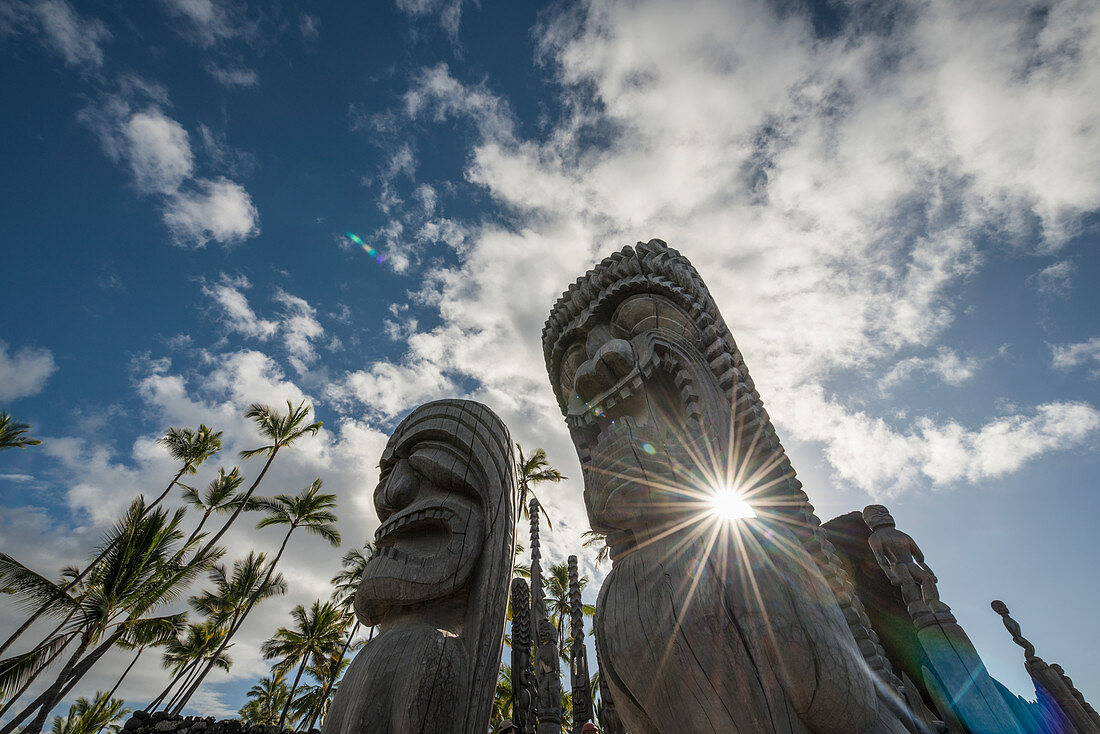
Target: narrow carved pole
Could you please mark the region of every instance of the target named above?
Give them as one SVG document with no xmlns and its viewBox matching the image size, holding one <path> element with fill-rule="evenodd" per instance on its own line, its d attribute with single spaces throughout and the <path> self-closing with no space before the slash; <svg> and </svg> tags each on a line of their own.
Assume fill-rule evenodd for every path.
<svg viewBox="0 0 1100 734">
<path fill-rule="evenodd" d="M 518 734 L 533 734 L 535 723 L 535 691 L 531 655 L 532 644 L 530 594 L 527 582 L 521 578 L 513 578 L 511 587 L 512 623 L 511 665 L 512 673 L 512 720 L 516 727 Z"/>
<path fill-rule="evenodd" d="M 532 556 L 531 569 L 532 587 L 531 610 L 532 628 L 537 638 L 537 650 L 534 663 L 535 680 L 537 688 L 537 698 L 538 734 L 560 734 L 562 710 L 561 704 L 560 661 L 557 645 L 558 634 L 548 615 L 543 588 L 539 536 L 539 506 L 536 499 L 531 499 L 529 511 L 531 526 L 531 550 Z"/>
<path fill-rule="evenodd" d="M 583 724 L 592 720 L 592 708 L 586 646 L 584 637 L 583 608 L 579 578 L 577 556 L 571 555 L 568 559 L 570 615 L 572 644 L 571 651 L 571 669 L 573 730 L 574 734 L 580 734 Z"/>
<path fill-rule="evenodd" d="M 1024 650 L 1025 668 L 1035 684 L 1039 704 L 1047 709 L 1047 726 L 1058 731 L 1074 731 L 1083 734 L 1100 734 L 1100 723 L 1091 717 L 1083 698 L 1075 696 L 1071 684 L 1067 684 L 1065 675 L 1060 666 L 1048 664 L 1035 654 L 1035 647 L 1028 639 L 1023 637 L 1020 626 L 1010 615 L 1010 611 L 1003 601 L 996 600 L 991 603 L 991 608 L 1002 617 L 1003 624 L 1009 632 L 1014 642 Z"/>
</svg>

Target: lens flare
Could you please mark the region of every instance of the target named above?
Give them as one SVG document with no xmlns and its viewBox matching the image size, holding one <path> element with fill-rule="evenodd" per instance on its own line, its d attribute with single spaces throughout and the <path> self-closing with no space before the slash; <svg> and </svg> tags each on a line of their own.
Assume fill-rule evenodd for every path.
<svg viewBox="0 0 1100 734">
<path fill-rule="evenodd" d="M 345 234 L 350 241 L 360 247 L 379 264 L 385 261 L 385 256 L 363 241 L 360 237 L 355 234 L 347 231 Z"/>
<path fill-rule="evenodd" d="M 732 520 L 757 517 L 753 509 L 736 490 L 728 487 L 722 487 L 717 490 L 711 500 L 711 512 L 718 518 L 724 520 Z"/>
</svg>

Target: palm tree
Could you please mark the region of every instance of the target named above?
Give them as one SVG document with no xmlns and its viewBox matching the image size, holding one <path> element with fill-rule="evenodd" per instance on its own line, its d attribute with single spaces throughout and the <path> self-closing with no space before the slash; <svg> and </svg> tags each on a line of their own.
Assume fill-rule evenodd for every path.
<svg viewBox="0 0 1100 734">
<path fill-rule="evenodd" d="M 559 638 L 559 646 L 563 658 L 568 662 L 567 652 L 569 646 L 563 643 L 569 636 L 565 634 L 565 628 L 570 616 L 571 608 L 569 596 L 569 585 L 568 564 L 563 562 L 552 565 L 549 570 L 549 574 L 544 581 L 547 610 L 558 630 Z M 595 607 L 587 604 L 582 604 L 582 613 L 589 618 L 594 615 Z M 580 577 L 578 580 L 581 590 L 588 584 L 588 577 Z"/>
<path fill-rule="evenodd" d="M 153 710 L 171 691 L 175 686 L 186 679 L 173 701 L 194 682 L 203 662 L 225 669 L 222 654 L 228 645 L 226 637 L 245 613 L 249 605 L 286 592 L 287 584 L 281 574 L 269 574 L 274 564 L 266 564 L 264 553 L 250 552 L 245 558 L 234 561 L 231 572 L 222 564 L 215 564 L 208 575 L 215 589 L 203 591 L 189 599 L 190 606 L 196 611 L 206 616 L 209 624 L 205 626 L 206 646 L 200 646 L 197 636 L 184 648 L 193 651 L 183 655 L 184 659 L 165 653 L 164 666 L 174 668 L 174 676 L 168 686 L 145 710 Z"/>
<path fill-rule="evenodd" d="M 315 600 L 308 613 L 302 605 L 298 605 L 290 612 L 296 626 L 292 628 L 280 628 L 272 639 L 265 642 L 261 648 L 265 659 L 280 659 L 274 668 L 286 672 L 297 663 L 298 669 L 290 690 L 289 700 L 285 704 L 277 726 L 282 728 L 299 682 L 309 661 L 323 665 L 324 658 L 332 655 L 341 643 L 347 620 L 334 603 Z"/>
<path fill-rule="evenodd" d="M 239 468 L 235 467 L 227 474 L 224 468 L 219 468 L 217 475 L 208 485 L 206 489 L 201 495 L 196 489 L 184 485 L 183 499 L 185 503 L 203 511 L 200 521 L 188 539 L 193 539 L 202 529 L 205 523 L 212 513 L 219 512 L 224 512 L 234 508 L 238 499 L 236 493 L 243 481 L 243 477 L 239 472 Z"/>
<path fill-rule="evenodd" d="M 552 529 L 552 524 L 543 504 L 539 501 L 533 490 L 533 486 L 546 482 L 557 483 L 567 478 L 561 472 L 549 465 L 545 450 L 541 447 L 536 449 L 530 457 L 525 457 L 521 444 L 515 443 L 518 454 L 517 464 L 519 485 L 519 503 L 525 518 L 529 517 L 528 495 L 535 499 L 543 510 L 542 515 L 547 521 L 548 527 Z"/>
<path fill-rule="evenodd" d="M 41 441 L 24 435 L 31 429 L 30 425 L 16 421 L 5 412 L 0 411 L 0 451 L 16 448 L 24 448 L 28 446 L 39 445 Z"/>
<path fill-rule="evenodd" d="M 29 615 L 36 613 L 52 616 L 69 616 L 77 607 L 79 601 L 65 592 L 72 571 L 68 568 L 57 583 L 28 568 L 9 555 L 0 552 L 0 592 L 15 596 L 15 605 Z M 31 650 L 0 661 L 0 695 L 8 695 L 19 689 L 0 713 L 6 712 L 13 702 L 58 655 L 71 639 L 73 635 L 58 635 L 53 633 Z"/>
<path fill-rule="evenodd" d="M 209 619 L 201 623 L 191 623 L 183 633 L 167 644 L 163 659 L 164 665 L 173 669 L 176 676 L 161 696 L 165 696 L 178 680 L 186 683 L 169 702 L 170 706 L 186 687 L 202 663 L 209 661 L 218 668 L 228 672 L 233 662 L 221 645 L 228 631 Z"/>
<path fill-rule="evenodd" d="M 92 702 L 81 696 L 70 708 L 67 717 L 55 716 L 52 722 L 51 734 L 95 734 L 105 728 L 113 734 L 118 734 L 121 728 L 116 722 L 130 713 L 130 709 L 124 708 L 124 700 L 111 698 L 110 693 L 97 692 Z"/>
<path fill-rule="evenodd" d="M 610 559 L 610 548 L 607 544 L 607 534 L 596 530 L 587 530 L 582 535 L 582 547 L 589 547 L 598 546 L 596 560 L 597 566 L 603 561 Z"/>
<path fill-rule="evenodd" d="M 158 629 L 148 630 L 141 630 L 135 634 L 132 640 L 120 639 L 117 644 L 121 649 L 132 649 L 137 648 L 137 652 L 111 689 L 107 694 L 107 698 L 111 698 L 140 658 L 147 647 L 152 647 L 171 644 L 186 627 L 186 615 L 179 615 L 178 624 L 172 636 L 168 637 L 163 634 L 163 630 Z"/>
<path fill-rule="evenodd" d="M 367 563 L 376 551 L 372 543 L 367 543 L 363 549 L 354 549 L 345 553 L 342 559 L 343 570 L 329 581 L 335 586 L 330 600 L 338 605 L 347 620 L 354 622 L 352 630 L 348 635 L 336 663 L 337 674 L 330 677 L 326 682 L 321 697 L 326 709 L 340 672 L 343 668 L 343 662 L 349 647 L 357 634 L 361 624 L 353 609 L 354 596 L 362 580 L 362 575 Z M 314 717 L 310 717 L 306 729 L 312 728 Z M 369 639 L 373 636 L 374 630 L 372 626 Z"/>
<path fill-rule="evenodd" d="M 275 525 L 287 525 L 288 528 L 277 554 L 268 568 L 268 575 L 265 579 L 265 586 L 285 550 L 292 533 L 300 526 L 312 534 L 319 535 L 333 545 L 338 546 L 341 540 L 339 532 L 335 529 L 336 516 L 331 510 L 336 504 L 336 496 L 331 494 L 321 494 L 322 481 L 318 478 L 300 496 L 279 495 L 273 498 L 257 498 L 251 503 L 254 507 L 266 510 L 268 514 L 257 525 L 259 529 Z M 230 629 L 222 645 L 225 646 L 236 632 L 259 597 L 255 595 L 249 601 Z M 212 666 L 208 666 L 188 690 L 186 694 L 171 712 L 178 713 L 198 688 Z M 247 497 L 240 502 L 247 502 Z"/>
<path fill-rule="evenodd" d="M 298 722 L 306 722 L 302 730 L 308 731 L 312 729 L 315 722 L 322 725 L 342 673 L 351 662 L 340 656 L 331 655 L 320 661 L 312 661 L 305 671 L 319 684 L 301 687 L 298 697 L 291 702 L 291 711 Z M 350 641 L 350 635 L 346 639 Z"/>
<path fill-rule="evenodd" d="M 166 448 L 172 458 L 180 462 L 181 466 L 174 479 L 162 493 L 146 509 L 150 511 L 162 502 L 184 473 L 194 474 L 203 462 L 217 453 L 221 448 L 221 431 L 215 432 L 204 424 L 200 424 L 199 430 L 170 428 L 166 434 L 157 440 L 158 444 Z"/>
<path fill-rule="evenodd" d="M 65 632 L 78 632 L 76 651 L 68 658 L 54 682 L 1 730 L 0 734 L 8 734 L 37 710 L 35 719 L 21 731 L 25 734 L 39 734 L 51 710 L 119 639 L 129 642 L 172 636 L 180 623 L 180 614 L 152 618 L 147 615 L 156 608 L 179 598 L 188 584 L 217 558 L 217 553 L 192 553 L 193 547 L 183 542 L 180 527 L 185 511 L 181 508 L 171 516 L 164 510 L 148 511 L 140 496 L 131 505 L 125 517 L 118 523 L 107 540 L 107 550 L 100 563 L 93 565 L 77 608 Z"/>
<path fill-rule="evenodd" d="M 273 725 L 278 719 L 280 713 L 289 699 L 289 691 L 283 679 L 283 673 L 274 671 L 271 675 L 262 679 L 247 692 L 246 697 L 250 700 L 238 712 L 245 723 L 256 725 Z"/>
<path fill-rule="evenodd" d="M 512 681 L 512 668 L 508 665 L 502 662 L 498 674 L 498 680 L 495 692 L 491 717 L 492 731 L 496 731 L 503 719 L 512 717 L 513 692 Z"/>
<path fill-rule="evenodd" d="M 235 521 L 248 504 L 249 500 L 260 483 L 280 450 L 290 445 L 307 434 L 315 435 L 322 425 L 320 421 L 309 424 L 305 423 L 311 411 L 311 407 L 302 402 L 296 408 L 287 400 L 287 415 L 282 415 L 268 406 L 257 403 L 251 405 L 244 415 L 254 421 L 263 437 L 270 442 L 266 445 L 241 452 L 241 457 L 246 459 L 266 453 L 267 460 L 253 483 L 240 499 L 233 513 L 218 532 L 207 543 L 207 547 L 213 547 Z"/>
<path fill-rule="evenodd" d="M 197 430 L 170 428 L 166 434 L 158 440 L 159 444 L 167 447 L 172 458 L 181 462 L 181 467 L 167 487 L 153 503 L 144 507 L 145 513 L 153 510 L 168 494 L 184 473 L 195 473 L 199 465 L 212 456 L 221 448 L 221 432 L 215 432 L 204 424 Z M 0 647 L 0 655 L 43 615 L 49 613 L 49 606 L 43 603 Z M 87 574 L 114 548 L 109 543 L 88 566 L 69 581 L 62 591 L 66 593 L 82 581 Z M 208 544 L 198 556 L 207 556 L 211 554 L 213 544 Z M 64 626 L 71 619 L 67 616 L 57 628 Z M 56 630 L 46 637 L 51 638 L 56 634 Z"/>
</svg>

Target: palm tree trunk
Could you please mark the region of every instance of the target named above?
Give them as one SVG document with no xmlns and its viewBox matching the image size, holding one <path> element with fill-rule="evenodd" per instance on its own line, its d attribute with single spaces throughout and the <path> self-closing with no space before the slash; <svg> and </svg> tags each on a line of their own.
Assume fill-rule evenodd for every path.
<svg viewBox="0 0 1100 734">
<path fill-rule="evenodd" d="M 345 656 L 348 649 L 360 627 L 360 621 L 356 618 L 356 622 L 343 647 L 340 655 L 334 667 L 332 676 L 326 681 L 325 686 L 318 709 L 312 714 L 305 728 L 306 732 L 312 728 L 315 720 L 319 714 L 339 673 L 341 664 Z"/>
<path fill-rule="evenodd" d="M 269 455 L 267 461 L 256 479 L 242 498 L 235 511 L 212 538 L 204 545 L 202 553 L 204 554 L 215 545 L 243 511 L 249 499 L 262 480 L 268 470 L 276 455 L 279 447 L 277 445 Z"/>
<path fill-rule="evenodd" d="M 295 528 L 291 526 L 284 539 L 276 556 L 273 560 L 263 581 L 249 600 L 243 611 L 234 624 L 230 628 L 217 651 L 208 663 L 202 673 L 192 686 L 187 689 L 187 693 L 172 711 L 173 714 L 178 714 L 190 698 L 197 690 L 206 676 L 214 666 L 215 662 L 227 646 L 231 638 L 239 629 L 246 617 L 268 585 L 273 574 L 274 570 L 286 547 L 292 532 Z M 241 508 L 247 499 L 247 494 L 245 500 L 242 500 Z"/>
<path fill-rule="evenodd" d="M 47 669 L 53 662 L 64 650 L 72 639 L 77 633 L 71 633 L 64 644 L 60 647 L 33 673 L 19 690 L 10 699 L 0 710 L 0 719 L 5 714 L 26 691 L 43 671 Z"/>
<path fill-rule="evenodd" d="M 109 701 L 117 690 L 130 671 L 134 666 L 145 650 L 145 646 L 144 645 L 139 648 L 137 653 L 106 696 L 106 700 Z"/>
<path fill-rule="evenodd" d="M 174 705 L 178 703 L 181 697 L 184 693 L 195 680 L 204 662 L 204 658 L 200 656 L 196 658 L 192 665 L 188 666 L 187 672 L 178 690 L 172 696 L 165 705 L 165 710 L 170 710 Z"/>
<path fill-rule="evenodd" d="M 189 545 L 199 533 L 212 512 L 212 509 L 207 509 L 204 513 L 198 525 L 188 538 L 184 545 L 185 547 Z"/>
<path fill-rule="evenodd" d="M 147 705 L 144 710 L 148 712 L 153 712 L 160 703 L 172 690 L 198 663 L 198 658 L 184 664 L 181 668 L 176 671 L 166 689 Z"/>
<path fill-rule="evenodd" d="M 118 541 L 117 536 L 93 561 L 62 589 L 60 593 L 66 594 L 74 587 L 83 580 L 90 570 L 96 566 L 113 548 Z M 44 605 L 34 612 L 0 647 L 0 656 L 4 653 L 16 639 L 20 637 L 46 610 L 48 606 Z M 185 464 L 180 470 L 165 490 L 145 511 L 148 512 L 164 499 L 182 475 L 188 468 L 190 464 Z"/>
<path fill-rule="evenodd" d="M 279 729 L 283 729 L 290 706 L 293 701 L 295 691 L 309 659 L 308 653 L 303 658 L 300 664 L 286 703 L 281 713 L 279 721 L 277 725 Z"/>
<path fill-rule="evenodd" d="M 38 714 L 32 723 L 23 729 L 20 734 L 40 734 L 47 718 L 53 709 L 100 658 L 112 648 L 124 631 L 124 626 L 120 624 L 113 633 L 92 652 L 87 655 L 70 672 L 67 679 L 62 683 L 60 678 L 47 692 L 53 691 L 52 695 L 42 704 Z"/>
<path fill-rule="evenodd" d="M 9 734 L 32 713 L 52 698 L 61 688 L 90 644 L 90 637 L 85 634 L 73 655 L 69 659 L 53 684 L 40 694 L 37 698 L 0 730 L 0 734 Z"/>
</svg>

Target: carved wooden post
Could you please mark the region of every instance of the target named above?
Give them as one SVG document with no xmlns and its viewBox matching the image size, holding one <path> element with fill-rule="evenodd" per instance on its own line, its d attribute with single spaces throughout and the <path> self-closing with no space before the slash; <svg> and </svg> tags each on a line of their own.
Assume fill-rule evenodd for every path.
<svg viewBox="0 0 1100 734">
<path fill-rule="evenodd" d="M 537 648 L 534 663 L 538 723 L 537 734 L 561 734 L 561 702 L 560 661 L 557 644 L 558 634 L 549 618 L 546 606 L 542 578 L 539 533 L 539 506 L 537 500 L 532 498 L 529 508 L 531 526 L 532 628 L 537 637 Z"/>
<path fill-rule="evenodd" d="M 535 712 L 535 692 L 531 656 L 532 647 L 530 594 L 527 582 L 521 578 L 513 578 L 511 590 L 512 614 L 512 652 L 511 657 L 513 705 L 512 710 L 512 720 L 516 727 L 518 734 L 533 734 L 536 719 Z"/>
<path fill-rule="evenodd" d="M 1086 702 L 1080 692 L 1073 688 L 1060 666 L 1049 664 L 1036 655 L 1034 645 L 1023 637 L 1019 623 L 1010 616 L 1010 611 L 1003 601 L 995 600 L 991 604 L 991 608 L 1000 615 L 1014 642 L 1024 650 L 1025 666 L 1035 685 L 1039 703 L 1047 712 L 1047 727 L 1054 732 L 1062 731 L 1077 734 L 1100 734 L 1100 717 L 1093 719 L 1096 714 Z"/>
<path fill-rule="evenodd" d="M 592 720 L 592 708 L 590 682 L 583 624 L 583 605 L 579 580 L 577 555 L 570 555 L 568 559 L 570 614 L 572 643 L 571 650 L 571 671 L 573 728 L 574 734 L 579 734 L 584 723 Z"/>
<path fill-rule="evenodd" d="M 367 563 L 355 599 L 355 613 L 364 624 L 381 628 L 376 638 L 356 655 L 339 688 L 323 728 L 324 734 L 485 734 L 488 728 L 501 657 L 509 582 L 515 552 L 514 521 L 515 469 L 510 435 L 501 420 L 485 406 L 468 400 L 440 400 L 418 407 L 398 425 L 380 459 L 380 480 L 373 497 L 381 524 L 374 535 L 377 551 Z"/>
<path fill-rule="evenodd" d="M 919 727 L 897 696 L 899 684 L 852 584 L 797 478 L 729 329 L 698 273 L 681 254 L 656 238 L 611 254 L 571 285 L 552 308 L 542 333 L 547 372 L 581 462 L 590 527 L 607 535 L 613 566 L 601 590 L 594 628 L 607 684 L 626 729 L 664 734 L 755 731 L 839 734 L 914 731 Z M 722 524 L 704 511 L 699 493 L 721 488 L 701 486 L 701 478 L 747 476 L 746 499 L 769 506 L 767 516 Z M 797 589 L 797 594 L 781 596 L 779 589 Z"/>
</svg>

